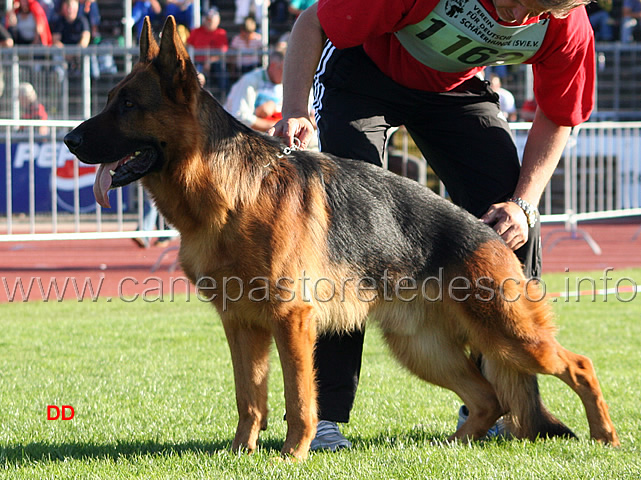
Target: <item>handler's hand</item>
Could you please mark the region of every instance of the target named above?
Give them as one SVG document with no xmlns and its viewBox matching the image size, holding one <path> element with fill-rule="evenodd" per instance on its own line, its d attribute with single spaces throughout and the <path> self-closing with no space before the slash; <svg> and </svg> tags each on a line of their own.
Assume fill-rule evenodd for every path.
<svg viewBox="0 0 641 480">
<path fill-rule="evenodd" d="M 312 123 L 309 117 L 284 117 L 272 127 L 267 133 L 270 135 L 282 137 L 285 141 L 286 145 L 290 147 L 293 146 L 295 137 L 300 140 L 300 148 L 305 149 L 315 134 L 315 131 Z"/>
<path fill-rule="evenodd" d="M 490 225 L 503 239 L 512 250 L 516 250 L 525 244 L 528 238 L 528 225 L 527 218 L 524 212 L 518 205 L 513 202 L 503 202 L 491 206 L 488 210 L 481 218 L 483 222 Z"/>
</svg>

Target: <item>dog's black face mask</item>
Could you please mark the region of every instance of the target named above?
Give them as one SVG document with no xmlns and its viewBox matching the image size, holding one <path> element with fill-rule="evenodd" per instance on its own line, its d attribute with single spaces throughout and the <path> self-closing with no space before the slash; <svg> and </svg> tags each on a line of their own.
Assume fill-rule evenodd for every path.
<svg viewBox="0 0 641 480">
<path fill-rule="evenodd" d="M 170 102 L 183 108 L 192 104 L 200 91 L 196 71 L 182 42 L 177 34 L 173 17 L 167 18 L 159 46 L 152 34 L 150 20 L 146 18 L 140 40 L 140 58 L 130 74 L 110 91 L 107 103 L 102 112 L 84 122 L 66 135 L 64 140 L 70 151 L 86 164 L 100 164 L 94 185 L 94 192 L 97 202 L 105 208 L 109 208 L 108 191 L 131 183 L 153 172 L 160 172 L 165 164 L 167 145 L 181 135 L 181 130 L 176 128 L 173 108 L 167 107 L 163 110 L 163 99 L 169 98 Z"/>
<path fill-rule="evenodd" d="M 94 139 L 92 146 L 85 144 L 83 132 L 86 128 L 86 123 L 95 119 L 90 119 L 66 135 L 64 141 L 72 153 L 85 163 L 90 164 L 99 164 L 94 185 L 94 194 L 98 203 L 105 208 L 110 208 L 109 200 L 107 195 L 109 190 L 127 185 L 154 171 L 159 171 L 162 165 L 160 149 L 151 145 L 130 147 L 130 153 L 117 153 L 115 143 L 106 133 L 98 142 Z M 102 155 L 96 155 L 97 151 L 102 151 Z M 95 143 L 101 143 L 103 148 Z M 113 144 L 107 145 L 112 140 Z"/>
</svg>

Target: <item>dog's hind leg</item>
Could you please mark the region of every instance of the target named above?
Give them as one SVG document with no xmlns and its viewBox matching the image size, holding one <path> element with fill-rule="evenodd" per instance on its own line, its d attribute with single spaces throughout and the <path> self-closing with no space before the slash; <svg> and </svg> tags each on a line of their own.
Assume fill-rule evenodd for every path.
<svg viewBox="0 0 641 480">
<path fill-rule="evenodd" d="M 585 408 L 589 425 L 591 437 L 606 444 L 619 445 L 619 440 L 608 411 L 608 407 L 602 394 L 598 380 L 592 363 L 589 358 L 572 352 L 558 345 L 556 349 L 558 357 L 564 365 L 560 373 L 554 374 L 566 383 L 579 395 Z"/>
<path fill-rule="evenodd" d="M 507 338 L 495 331 L 491 339 L 492 346 L 484 352 L 485 374 L 493 385 L 502 404 L 515 420 L 513 433 L 518 437 L 534 439 L 538 436 L 575 436 L 570 430 L 544 408 L 541 402 L 535 375 L 540 374 L 554 375 L 570 386 L 580 398 L 585 408 L 592 438 L 608 444 L 618 445 L 619 441 L 608 412 L 608 408 L 601 391 L 592 363 L 587 357 L 570 352 L 560 345 L 549 328 L 540 323 L 538 328 L 529 330 L 529 336 L 514 335 Z M 539 307 L 528 309 L 532 316 L 543 309 Z"/>
<path fill-rule="evenodd" d="M 541 289 L 537 283 L 524 277 L 519 263 L 503 243 L 491 242 L 478 248 L 472 256 L 466 260 L 463 276 L 476 280 L 467 302 L 460 302 L 455 305 L 460 311 L 459 320 L 472 349 L 483 354 L 485 364 L 484 373 L 493 386 L 504 410 L 509 412 L 508 423 L 512 423 L 510 430 L 516 437 L 534 439 L 539 436 L 574 436 L 570 430 L 546 410 L 541 401 L 536 380 L 536 374 L 555 375 L 569 385 L 580 397 L 585 407 L 592 437 L 605 443 L 618 444 L 617 436 L 590 360 L 565 350 L 556 340 L 552 312 L 548 303 L 544 301 Z"/>
<path fill-rule="evenodd" d="M 282 455 L 291 455 L 299 460 L 304 460 L 307 456 L 311 442 L 315 434 L 317 419 L 316 390 L 313 363 L 314 348 L 316 336 L 316 331 L 312 306 L 302 306 L 290 309 L 287 313 L 276 319 L 273 328 L 274 337 L 279 354 L 284 380 L 284 389 L 286 405 L 286 418 L 288 426 L 287 434 L 282 450 Z"/>
<path fill-rule="evenodd" d="M 390 348 L 399 361 L 420 378 L 426 381 L 453 391 L 461 398 L 470 411 L 467 421 L 448 439 L 468 441 L 482 438 L 503 413 L 495 392 L 492 386 L 481 374 L 478 368 L 466 354 L 463 345 L 450 338 L 445 334 L 439 334 L 438 328 L 424 328 L 412 335 L 401 335 L 390 332 L 383 333 Z"/>
<path fill-rule="evenodd" d="M 552 336 L 530 344 L 525 344 L 523 349 L 510 358 L 510 365 L 500 362 L 487 369 L 486 373 L 496 387 L 499 397 L 510 405 L 510 409 L 516 418 L 517 436 L 532 438 L 539 436 L 574 436 L 571 432 L 542 406 L 534 380 L 534 373 L 548 374 L 558 377 L 573 389 L 580 398 L 585 408 L 592 438 L 607 444 L 618 445 L 619 441 L 591 361 L 587 357 L 570 352 L 561 346 Z"/>
<path fill-rule="evenodd" d="M 271 332 L 266 329 L 249 325 L 244 321 L 233 318 L 223 318 L 223 324 L 231 353 L 234 375 L 237 407 L 239 416 L 237 431 L 231 448 L 235 451 L 244 449 L 251 453 L 256 449 L 260 430 L 267 429 L 267 389 L 269 365 L 269 350 L 271 342 Z"/>
</svg>

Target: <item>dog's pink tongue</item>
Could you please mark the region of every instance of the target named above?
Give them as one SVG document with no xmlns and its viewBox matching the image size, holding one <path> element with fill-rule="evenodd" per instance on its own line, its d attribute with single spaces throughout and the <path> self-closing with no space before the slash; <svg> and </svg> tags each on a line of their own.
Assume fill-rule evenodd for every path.
<svg viewBox="0 0 641 480">
<path fill-rule="evenodd" d="M 96 174 L 93 190 L 96 201 L 104 208 L 111 208 L 107 194 L 112 183 L 112 177 L 109 171 L 117 169 L 119 161 L 107 164 L 101 164 Z"/>
</svg>

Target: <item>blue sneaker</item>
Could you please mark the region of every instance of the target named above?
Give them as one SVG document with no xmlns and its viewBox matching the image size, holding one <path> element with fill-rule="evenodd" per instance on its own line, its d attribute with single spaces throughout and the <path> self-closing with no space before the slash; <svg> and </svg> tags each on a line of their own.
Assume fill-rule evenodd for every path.
<svg viewBox="0 0 641 480">
<path fill-rule="evenodd" d="M 502 417 L 497 420 L 497 421 L 488 431 L 484 438 L 507 438 L 511 435 L 506 431 L 504 422 Z M 457 424 L 457 431 L 465 422 L 469 416 L 469 412 L 468 408 L 464 405 L 462 405 L 459 410 L 459 416 Z"/>
<path fill-rule="evenodd" d="M 337 423 L 325 420 L 318 421 L 316 436 L 312 441 L 309 449 L 313 451 L 324 450 L 328 450 L 334 452 L 338 450 L 351 448 L 352 444 L 342 435 L 338 427 Z"/>
</svg>

